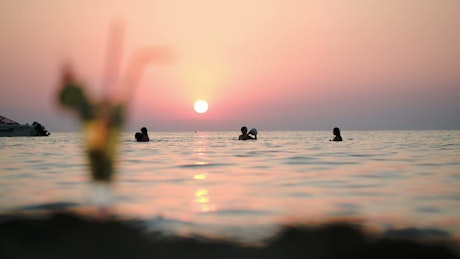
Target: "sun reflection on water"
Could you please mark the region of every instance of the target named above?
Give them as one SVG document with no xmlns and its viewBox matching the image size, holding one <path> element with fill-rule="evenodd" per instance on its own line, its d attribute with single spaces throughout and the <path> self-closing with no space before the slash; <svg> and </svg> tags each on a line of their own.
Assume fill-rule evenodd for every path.
<svg viewBox="0 0 460 259">
<path fill-rule="evenodd" d="M 205 174 L 195 174 L 193 178 L 197 180 L 203 180 L 207 178 Z"/>
<path fill-rule="evenodd" d="M 209 212 L 218 210 L 216 205 L 211 203 L 211 200 L 209 196 L 209 191 L 206 189 L 200 189 L 195 192 L 194 197 L 195 195 L 194 202 L 195 212 Z"/>
</svg>

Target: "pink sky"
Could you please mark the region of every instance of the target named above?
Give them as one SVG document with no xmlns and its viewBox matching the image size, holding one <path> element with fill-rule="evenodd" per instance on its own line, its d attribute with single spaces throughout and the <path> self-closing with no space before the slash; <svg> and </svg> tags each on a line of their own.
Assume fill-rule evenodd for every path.
<svg viewBox="0 0 460 259">
<path fill-rule="evenodd" d="M 129 57 L 138 49 L 147 46 L 166 46 L 174 52 L 174 61 L 167 65 L 153 64 L 147 67 L 136 90 L 130 110 L 127 129 L 137 130 L 144 125 L 151 130 L 239 130 L 242 124 L 262 130 L 330 130 L 337 125 L 343 130 L 392 129 L 460 129 L 460 18 L 460 0 L 430 0 L 373 1 L 363 0 L 345 1 L 337 0 L 287 1 L 247 0 L 217 1 L 213 0 L 179 1 L 129 0 L 89 0 L 71 1 L 49 0 L 0 1 L 0 81 L 1 91 L 0 114 L 23 123 L 37 121 L 43 124 L 52 132 L 78 129 L 78 125 L 72 116 L 60 109 L 55 100 L 60 74 L 60 67 L 66 61 L 71 61 L 78 76 L 96 96 L 101 88 L 110 26 L 115 21 L 122 21 L 125 27 L 123 50 L 123 72 Z M 209 102 L 209 110 L 204 115 L 193 112 L 193 102 L 199 98 Z"/>
</svg>

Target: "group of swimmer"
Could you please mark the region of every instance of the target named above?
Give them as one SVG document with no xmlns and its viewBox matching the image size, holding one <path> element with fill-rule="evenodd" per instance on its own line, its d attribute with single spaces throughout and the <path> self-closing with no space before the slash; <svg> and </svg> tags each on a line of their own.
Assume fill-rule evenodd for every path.
<svg viewBox="0 0 460 259">
<path fill-rule="evenodd" d="M 246 126 L 242 126 L 244 127 L 241 127 L 241 133 L 243 133 L 239 136 L 239 140 L 257 140 L 257 130 L 253 127 L 248 133 L 248 129 Z M 141 142 L 147 142 L 150 140 L 148 134 L 146 127 L 141 127 L 141 132 L 137 132 L 135 133 L 135 137 L 136 141 Z M 340 133 L 340 129 L 336 126 L 333 130 L 333 134 L 335 137 L 329 141 L 342 141 L 342 138 Z"/>
<path fill-rule="evenodd" d="M 135 133 L 135 137 L 136 141 L 141 142 L 149 142 L 150 140 L 148 134 L 147 129 L 146 127 L 142 127 L 141 130 L 141 132 L 137 132 Z"/>
</svg>

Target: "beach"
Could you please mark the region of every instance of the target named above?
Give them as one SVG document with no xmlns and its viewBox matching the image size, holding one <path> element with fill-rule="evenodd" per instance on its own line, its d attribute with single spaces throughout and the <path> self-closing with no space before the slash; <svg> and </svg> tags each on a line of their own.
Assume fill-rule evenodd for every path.
<svg viewBox="0 0 460 259">
<path fill-rule="evenodd" d="M 124 222 L 111 219 L 102 221 L 70 214 L 61 214 L 57 213 L 45 218 L 21 217 L 12 216 L 8 219 L 2 218 L 0 225 L 0 258 L 9 258 L 384 258 L 460 258 L 458 251 L 449 240 L 438 240 L 410 238 L 395 235 L 373 236 L 361 231 L 359 227 L 350 223 L 337 222 L 314 227 L 310 226 L 291 226 L 282 228 L 279 234 L 269 239 L 263 244 L 256 246 L 251 246 L 229 241 L 196 236 L 195 237 L 163 236 L 160 232 L 150 236 L 136 227 L 134 222 Z M 413 234 L 417 231 L 412 230 Z"/>
</svg>

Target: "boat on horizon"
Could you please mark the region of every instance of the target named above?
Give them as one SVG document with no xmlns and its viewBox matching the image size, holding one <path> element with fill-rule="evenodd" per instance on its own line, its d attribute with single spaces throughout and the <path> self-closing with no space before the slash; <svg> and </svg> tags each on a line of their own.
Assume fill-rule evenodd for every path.
<svg viewBox="0 0 460 259">
<path fill-rule="evenodd" d="M 17 122 L 3 116 L 0 116 L 0 137 L 6 137 L 29 136 L 48 136 L 51 134 L 41 124 L 35 121 L 30 126 L 28 123 L 24 124 L 21 124 Z"/>
</svg>

